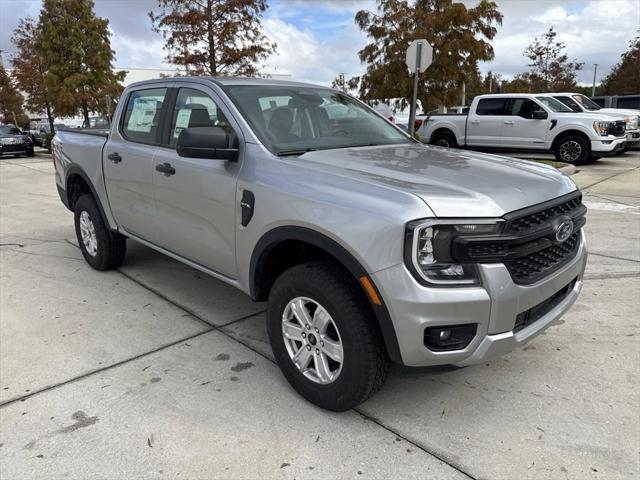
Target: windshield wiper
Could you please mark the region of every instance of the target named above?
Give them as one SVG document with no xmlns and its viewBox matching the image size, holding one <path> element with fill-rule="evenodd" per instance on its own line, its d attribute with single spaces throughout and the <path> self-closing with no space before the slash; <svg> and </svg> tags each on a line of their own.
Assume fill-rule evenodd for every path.
<svg viewBox="0 0 640 480">
<path fill-rule="evenodd" d="M 308 152 L 316 151 L 319 149 L 315 148 L 308 148 L 304 149 L 299 149 L 283 150 L 276 152 L 276 155 L 281 156 L 290 156 L 301 155 Z"/>
</svg>

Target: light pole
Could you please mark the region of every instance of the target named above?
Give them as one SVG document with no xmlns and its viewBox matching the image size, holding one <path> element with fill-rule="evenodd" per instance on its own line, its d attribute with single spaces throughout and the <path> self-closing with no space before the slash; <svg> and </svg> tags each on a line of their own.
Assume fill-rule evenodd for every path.
<svg viewBox="0 0 640 480">
<path fill-rule="evenodd" d="M 594 97 L 595 96 L 596 82 L 597 68 L 598 64 L 594 64 L 594 71 L 593 80 L 592 91 L 592 95 L 590 96 Z"/>
</svg>

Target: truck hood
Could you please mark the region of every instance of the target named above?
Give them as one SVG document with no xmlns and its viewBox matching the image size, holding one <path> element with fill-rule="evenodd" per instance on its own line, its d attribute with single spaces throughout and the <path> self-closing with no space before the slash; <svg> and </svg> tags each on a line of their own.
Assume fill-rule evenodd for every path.
<svg viewBox="0 0 640 480">
<path fill-rule="evenodd" d="M 413 194 L 423 199 L 437 217 L 500 217 L 506 213 L 543 202 L 574 191 L 577 187 L 569 177 L 550 166 L 487 154 L 428 146 L 420 144 L 348 148 L 310 152 L 298 157 L 298 162 L 307 162 L 315 168 L 351 177 Z"/>
<path fill-rule="evenodd" d="M 609 115 L 625 116 L 632 115 L 636 115 L 636 116 L 640 115 L 640 110 L 627 109 L 607 108 L 603 108 L 594 112 Z"/>
</svg>

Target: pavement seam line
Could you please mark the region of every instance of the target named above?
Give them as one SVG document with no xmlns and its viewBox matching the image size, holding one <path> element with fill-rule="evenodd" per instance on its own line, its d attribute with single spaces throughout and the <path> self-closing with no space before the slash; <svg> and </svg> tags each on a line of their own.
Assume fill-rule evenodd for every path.
<svg viewBox="0 0 640 480">
<path fill-rule="evenodd" d="M 0 402 L 0 408 L 2 408 L 18 402 L 23 401 L 29 398 L 61 387 L 117 367 L 171 347 L 181 343 L 211 332 L 217 329 L 211 327 L 202 331 L 161 346 L 154 349 L 97 369 L 95 369 L 67 380 L 51 385 L 42 388 L 22 396 Z"/>
<path fill-rule="evenodd" d="M 454 470 L 464 475 L 472 480 L 476 480 L 476 478 L 466 472 L 460 467 L 445 459 L 440 456 L 433 453 L 421 445 L 409 439 L 403 435 L 397 432 L 392 428 L 383 424 L 382 422 L 362 412 L 356 408 L 351 409 L 351 410 L 378 426 L 400 438 L 416 448 L 450 467 Z M 220 327 L 217 331 L 222 334 L 258 355 L 262 357 L 274 365 L 278 366 L 276 362 L 266 355 L 254 348 L 250 345 L 232 335 L 224 329 Z"/>
<path fill-rule="evenodd" d="M 606 258 L 624 261 L 636 263 L 640 263 L 640 260 L 631 259 L 622 257 L 615 256 L 588 251 L 588 255 L 592 255 Z"/>
<path fill-rule="evenodd" d="M 451 462 L 437 454 L 433 453 L 423 446 L 391 428 L 385 425 L 378 419 L 370 415 L 363 412 L 356 407 L 353 410 L 366 419 L 395 435 L 411 445 L 433 457 L 472 480 L 477 480 L 477 478 L 468 473 L 460 466 Z"/>
<path fill-rule="evenodd" d="M 601 280 L 610 279 L 631 278 L 635 278 L 640 277 L 640 272 L 609 272 L 611 273 L 595 274 L 585 274 L 583 277 L 584 280 Z"/>
<path fill-rule="evenodd" d="M 589 185 L 582 188 L 580 189 L 584 192 L 585 190 L 608 180 L 623 174 L 632 172 L 639 169 L 640 167 L 636 167 L 612 175 L 606 178 Z"/>
</svg>

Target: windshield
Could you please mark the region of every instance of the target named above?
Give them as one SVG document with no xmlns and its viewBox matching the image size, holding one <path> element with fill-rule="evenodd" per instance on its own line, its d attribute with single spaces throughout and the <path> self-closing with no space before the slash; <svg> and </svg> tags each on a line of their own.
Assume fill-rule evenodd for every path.
<svg viewBox="0 0 640 480">
<path fill-rule="evenodd" d="M 571 98 L 566 96 L 555 96 L 554 98 L 562 103 L 571 109 L 572 111 L 577 112 L 583 112 L 583 108 L 575 101 Z"/>
<path fill-rule="evenodd" d="M 248 122 L 257 136 L 274 154 L 294 154 L 306 151 L 361 146 L 412 143 L 412 139 L 368 108 L 348 95 L 328 89 L 308 87 L 262 85 L 239 85 L 226 87 L 225 90 Z"/>
<path fill-rule="evenodd" d="M 536 96 L 536 99 L 547 107 L 554 112 L 566 113 L 567 112 L 572 113 L 573 111 L 562 103 L 555 99 L 551 97 Z"/>
<path fill-rule="evenodd" d="M 584 109 L 591 111 L 596 111 L 601 109 L 601 107 L 586 96 L 579 94 L 575 95 L 573 95 L 573 99 L 579 103 L 584 107 Z"/>
<path fill-rule="evenodd" d="M 19 129 L 12 125 L 0 125 L 0 134 L 12 134 L 16 135 L 21 133 Z"/>
</svg>

